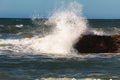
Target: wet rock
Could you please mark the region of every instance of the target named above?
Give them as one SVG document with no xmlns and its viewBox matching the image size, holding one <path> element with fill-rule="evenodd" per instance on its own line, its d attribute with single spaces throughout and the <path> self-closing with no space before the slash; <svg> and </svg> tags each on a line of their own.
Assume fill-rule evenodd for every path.
<svg viewBox="0 0 120 80">
<path fill-rule="evenodd" d="M 120 53 L 120 35 L 116 35 L 106 36 L 92 35 L 84 35 L 83 37 L 78 40 L 78 41 L 74 46 L 75 49 L 80 53 Z"/>
<path fill-rule="evenodd" d="M 25 34 L 24 33 L 23 38 L 30 38 L 34 37 L 33 34 L 27 34 L 29 33 Z"/>
</svg>

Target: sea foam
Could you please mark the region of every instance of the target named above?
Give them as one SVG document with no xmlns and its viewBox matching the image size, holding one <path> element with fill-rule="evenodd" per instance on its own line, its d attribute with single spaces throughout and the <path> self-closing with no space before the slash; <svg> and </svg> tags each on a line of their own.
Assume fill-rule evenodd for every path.
<svg viewBox="0 0 120 80">
<path fill-rule="evenodd" d="M 86 33 L 87 29 L 87 21 L 82 15 L 82 7 L 79 3 L 75 2 L 70 2 L 67 7 L 63 9 L 61 9 L 61 8 L 54 12 L 45 23 L 47 25 L 52 25 L 52 30 L 51 34 L 49 34 L 41 38 L 37 37 L 38 36 L 29 39 L 29 38 L 16 39 L 12 39 L 0 40 L 0 44 L 10 44 L 13 46 L 1 46 L 0 49 L 3 50 L 10 50 L 15 52 L 28 53 L 38 54 L 42 53 L 55 54 L 68 54 L 72 53 L 76 51 L 73 47 L 73 46 L 80 37 L 82 37 L 83 34 Z"/>
</svg>

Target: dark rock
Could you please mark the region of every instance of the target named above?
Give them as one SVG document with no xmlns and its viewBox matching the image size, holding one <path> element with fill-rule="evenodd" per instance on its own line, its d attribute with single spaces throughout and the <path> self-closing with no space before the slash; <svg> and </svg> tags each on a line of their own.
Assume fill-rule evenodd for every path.
<svg viewBox="0 0 120 80">
<path fill-rule="evenodd" d="M 24 33 L 23 38 L 30 38 L 34 37 L 33 34 L 29 34 L 31 33 L 27 34 L 25 34 Z"/>
<path fill-rule="evenodd" d="M 83 37 L 78 40 L 78 41 L 74 46 L 75 49 L 80 53 L 113 53 L 120 52 L 120 35 L 105 36 L 91 35 L 84 35 Z"/>
</svg>

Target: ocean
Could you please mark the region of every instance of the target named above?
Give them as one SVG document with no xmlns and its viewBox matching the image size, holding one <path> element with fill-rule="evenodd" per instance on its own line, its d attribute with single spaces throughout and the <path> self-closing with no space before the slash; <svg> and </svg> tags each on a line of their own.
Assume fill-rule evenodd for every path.
<svg viewBox="0 0 120 80">
<path fill-rule="evenodd" d="M 120 20 L 118 19 L 87 19 L 81 15 L 81 8 L 78 3 L 74 3 L 78 8 L 72 6 L 72 9 L 69 5 L 66 10 L 61 10 L 54 13 L 48 18 L 30 18 L 32 19 L 24 18 L 1 18 L 0 21 L 0 80 L 120 80 L 120 54 L 118 53 L 83 53 L 78 53 L 73 47 L 73 45 L 77 42 L 80 37 L 81 39 L 83 35 L 89 35 L 87 34 L 96 35 L 106 35 L 104 36 L 118 34 L 120 29 Z"/>
</svg>

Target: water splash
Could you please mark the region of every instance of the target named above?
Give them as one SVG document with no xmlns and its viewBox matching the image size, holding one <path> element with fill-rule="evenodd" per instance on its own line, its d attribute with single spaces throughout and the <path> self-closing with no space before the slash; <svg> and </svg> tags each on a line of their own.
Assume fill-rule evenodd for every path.
<svg viewBox="0 0 120 80">
<path fill-rule="evenodd" d="M 62 9 L 59 10 L 54 12 L 52 16 L 44 23 L 47 25 L 52 25 L 53 27 L 51 34 L 48 35 L 42 38 L 36 37 L 34 37 L 30 39 L 7 40 L 1 40 L 0 44 L 12 44 L 12 46 L 7 46 L 0 48 L 3 49 L 10 50 L 16 52 L 33 53 L 38 53 L 38 54 L 42 53 L 55 54 L 69 54 L 74 52 L 75 51 L 72 46 L 76 43 L 77 39 L 83 35 L 86 31 L 87 30 L 87 26 L 86 24 L 87 22 L 85 18 L 83 17 L 82 16 L 82 9 L 81 5 L 76 2 L 71 2 L 73 3 L 69 3 L 69 4 L 66 8 L 62 10 Z"/>
<path fill-rule="evenodd" d="M 86 25 L 85 17 L 84 19 L 80 14 L 81 14 L 81 7 L 78 3 L 74 2 L 75 3 L 70 3 L 67 9 L 66 7 L 66 10 L 60 11 L 55 12 L 49 19 L 47 22 L 48 25 L 52 25 L 51 24 L 54 26 L 53 33 L 45 37 L 42 42 L 40 46 L 42 48 L 40 48 L 42 52 L 49 53 L 49 52 L 52 53 L 63 53 L 63 54 L 67 53 L 71 53 L 71 50 L 73 50 L 72 45 L 73 47 L 73 45 L 80 36 L 81 38 L 82 33 L 83 35 L 87 28 Z"/>
</svg>

